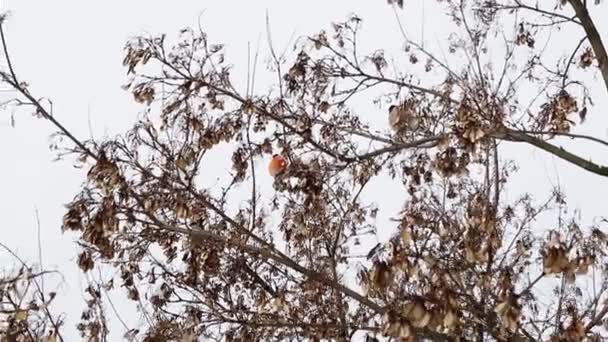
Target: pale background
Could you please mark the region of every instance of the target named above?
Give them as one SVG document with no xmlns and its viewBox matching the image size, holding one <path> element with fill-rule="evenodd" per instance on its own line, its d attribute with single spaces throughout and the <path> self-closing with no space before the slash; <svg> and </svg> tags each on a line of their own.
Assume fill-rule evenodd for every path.
<svg viewBox="0 0 608 342">
<path fill-rule="evenodd" d="M 282 51 L 295 29 L 296 36 L 315 33 L 322 29 L 329 29 L 332 21 L 344 20 L 352 11 L 364 19 L 361 46 L 368 52 L 381 48 L 397 51 L 402 43 L 392 9 L 385 0 L 333 1 L 321 0 L 297 1 L 165 1 L 1 0 L 1 11 L 11 11 L 6 31 L 10 49 L 18 76 L 30 83 L 33 94 L 52 98 L 54 115 L 75 135 L 82 138 L 111 136 L 128 129 L 143 108 L 132 101 L 130 94 L 119 88 L 125 81 L 126 70 L 122 67 L 123 47 L 128 38 L 143 33 L 166 33 L 173 37 L 182 27 L 196 26 L 199 19 L 212 41 L 228 44 L 227 59 L 236 66 L 232 74 L 237 85 L 244 91 L 248 41 L 254 48 L 261 34 L 260 70 L 268 54 L 265 36 L 265 11 L 269 11 L 275 48 Z M 55 155 L 48 148 L 49 136 L 54 130 L 49 123 L 23 112 L 15 112 L 15 129 L 8 125 L 11 109 L 0 111 L 0 240 L 26 260 L 36 263 L 38 259 L 35 207 L 39 209 L 41 225 L 42 259 L 45 267 L 59 269 L 65 277 L 53 312 L 64 312 L 68 317 L 64 335 L 69 342 L 79 340 L 74 326 L 78 321 L 83 304 L 83 278 L 74 262 L 77 251 L 72 234 L 61 235 L 60 229 L 65 203 L 69 202 L 84 179 L 86 171 L 73 168 L 70 161 L 53 162 Z M 560 183 L 572 208 L 582 208 L 583 222 L 589 223 L 606 212 L 607 179 L 592 175 L 531 148 L 510 144 L 502 157 L 517 156 L 522 170 L 512 181 L 509 191 L 510 198 L 527 191 L 544 199 L 551 185 Z M 434 1 L 425 1 L 427 8 L 422 8 L 419 1 L 406 1 L 407 8 L 399 15 L 413 38 L 421 37 L 422 18 L 425 18 L 425 39 L 432 45 L 445 39 L 446 27 L 440 26 L 447 21 L 432 10 Z M 387 218 L 398 213 L 404 197 L 404 190 L 392 188 L 380 179 L 368 191 L 369 201 L 377 200 L 380 205 L 378 228 L 381 238 L 386 238 L 395 227 Z M 593 133 L 600 138 L 607 138 L 608 97 L 597 72 L 589 74 L 596 96 L 596 106 L 590 110 L 587 125 L 577 132 Z M 386 121 L 385 110 L 363 102 L 357 112 L 380 128 Z M 597 145 L 577 144 L 574 150 L 593 157 L 594 162 L 608 162 L 607 152 Z M 135 329 L 140 323 L 139 316 L 115 298 L 115 303 L 127 325 Z M 123 328 L 108 307 L 112 325 L 111 341 L 122 340 Z M 608 43 L 608 21 L 595 20 L 604 40 Z M 565 33 L 560 37 L 574 46 L 582 33 Z M 9 269 L 14 261 L 5 253 L 0 253 L 0 267 Z M 262 91 L 272 79 L 261 75 L 255 88 Z M 608 7 L 604 4 L 593 14 L 597 20 L 608 15 Z M 539 229 L 550 229 L 555 220 L 549 218 L 539 224 Z M 221 160 L 217 160 L 218 175 L 225 170 Z M 260 186 L 269 190 L 270 180 L 265 179 Z M 257 167 L 266 168 L 263 161 Z"/>
</svg>

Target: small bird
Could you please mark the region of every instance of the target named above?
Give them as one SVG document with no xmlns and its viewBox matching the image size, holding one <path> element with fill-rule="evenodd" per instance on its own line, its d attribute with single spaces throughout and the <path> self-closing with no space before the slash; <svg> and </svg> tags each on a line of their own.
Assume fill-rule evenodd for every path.
<svg viewBox="0 0 608 342">
<path fill-rule="evenodd" d="M 274 154 L 269 164 L 268 169 L 271 176 L 274 177 L 281 173 L 286 169 L 287 165 L 287 161 L 281 156 L 277 154 Z"/>
<path fill-rule="evenodd" d="M 412 131 L 417 129 L 419 125 L 419 120 L 416 116 L 415 111 L 409 106 L 405 104 L 400 105 L 391 105 L 389 108 L 389 125 L 394 132 L 398 133 L 407 130 Z"/>
</svg>

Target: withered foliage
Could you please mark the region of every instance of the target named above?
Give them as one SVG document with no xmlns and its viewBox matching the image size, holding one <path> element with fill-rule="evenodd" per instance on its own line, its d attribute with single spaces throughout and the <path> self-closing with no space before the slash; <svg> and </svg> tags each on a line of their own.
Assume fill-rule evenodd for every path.
<svg viewBox="0 0 608 342">
<path fill-rule="evenodd" d="M 44 290 L 43 278 L 49 278 L 53 272 L 47 271 L 37 271 L 25 264 L 13 252 L 2 245 L 3 249 L 16 258 L 23 265 L 13 272 L 3 268 L 3 274 L 0 278 L 0 341 L 29 342 L 53 342 L 64 341 L 61 332 L 63 328 L 63 318 L 55 315 L 51 310 L 51 306 L 56 296 L 56 292 Z"/>
<path fill-rule="evenodd" d="M 582 72 L 606 68 L 600 61 L 607 55 L 581 0 L 549 1 L 546 8 L 520 1 L 437 1 L 455 25 L 449 40 L 450 64 L 404 35 L 406 47 L 399 58 L 412 64 L 411 71 L 398 70 L 384 50 L 360 51 L 356 40 L 363 20 L 355 16 L 297 42 L 293 57 L 285 62 L 271 50 L 271 71 L 276 73 L 276 84 L 263 94 L 236 90 L 224 46 L 213 42 L 204 32 L 184 28 L 177 43 L 170 44 L 165 36 L 135 38 L 127 44 L 124 62 L 129 79 L 126 89 L 147 108 L 146 114 L 124 135 L 101 141 L 77 142 L 74 151 L 89 168 L 87 180 L 68 207 L 62 229 L 79 233 L 82 250 L 77 262 L 84 273 L 105 264 L 116 269 L 116 276 L 86 290 L 89 297 L 79 328 L 83 336 L 94 339 L 107 334 L 100 290 L 121 287 L 146 318 L 145 328 L 129 331 L 125 338 L 158 341 L 224 338 L 228 341 L 349 339 L 391 337 L 403 340 L 598 341 L 606 337 L 607 289 L 605 220 L 592 227 L 582 227 L 577 217 L 565 219 L 565 195 L 557 191 L 535 199 L 527 194 L 509 200 L 502 196 L 516 167 L 499 157 L 501 141 L 524 142 L 597 174 L 607 176 L 606 168 L 551 144 L 556 135 L 588 140 L 585 135 L 572 135 L 574 113 L 578 113 L 582 123 L 592 102 L 585 84 L 577 79 Z M 378 104 L 383 114 L 390 103 L 416 116 L 416 124 L 387 135 L 388 127 L 372 127 L 374 121 L 353 104 L 373 88 L 382 94 L 366 102 Z M 548 34 L 571 25 L 583 27 L 589 42 L 575 45 L 552 65 L 539 57 Z M 370 184 L 378 177 L 391 178 L 392 187 L 375 191 L 407 195 L 400 212 L 392 214 L 394 225 L 377 226 L 376 218 L 383 205 L 366 199 Z M 221 191 L 200 184 L 213 165 L 206 163 L 210 150 L 231 148 L 229 178 Z M 287 168 L 272 178 L 253 166 L 268 162 L 275 153 L 287 159 Z M 559 215 L 559 223 L 548 229 L 535 224 L 540 215 Z M 393 232 L 390 238 L 369 249 L 378 230 Z M 497 64 L 487 52 L 501 44 L 505 60 Z M 273 193 L 258 192 L 263 177 L 273 180 Z M 4 81 L 23 90 L 12 73 L 3 73 Z M 231 194 L 242 188 L 252 189 L 247 199 Z M 593 284 L 593 291 L 584 290 L 581 281 Z M 404 1 L 388 1 L 404 7 Z"/>
</svg>

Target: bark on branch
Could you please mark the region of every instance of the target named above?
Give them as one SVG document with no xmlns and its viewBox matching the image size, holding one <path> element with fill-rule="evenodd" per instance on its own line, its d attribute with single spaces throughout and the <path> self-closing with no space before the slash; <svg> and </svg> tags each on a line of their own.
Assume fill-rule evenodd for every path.
<svg viewBox="0 0 608 342">
<path fill-rule="evenodd" d="M 568 151 L 561 147 L 556 146 L 543 140 L 536 138 L 525 133 L 507 129 L 504 132 L 493 134 L 494 137 L 500 139 L 509 141 L 524 142 L 541 149 L 590 172 L 599 175 L 608 177 L 608 167 L 594 163 Z"/>
<path fill-rule="evenodd" d="M 580 0 L 569 0 L 569 2 L 572 6 L 586 33 L 598 62 L 607 91 L 608 91 L 608 54 L 604 45 L 601 39 L 601 37 L 584 3 Z"/>
</svg>

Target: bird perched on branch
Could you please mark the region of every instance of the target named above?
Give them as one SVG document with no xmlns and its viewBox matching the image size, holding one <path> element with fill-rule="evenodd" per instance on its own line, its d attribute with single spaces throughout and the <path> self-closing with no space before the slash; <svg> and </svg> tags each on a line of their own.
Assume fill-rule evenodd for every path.
<svg viewBox="0 0 608 342">
<path fill-rule="evenodd" d="M 274 154 L 269 164 L 268 169 L 271 176 L 274 177 L 281 173 L 286 169 L 287 165 L 287 161 L 281 156 L 277 154 Z"/>
<path fill-rule="evenodd" d="M 416 112 L 412 106 L 406 103 L 398 105 L 391 105 L 389 108 L 389 125 L 395 133 L 400 133 L 406 131 L 412 131 L 416 130 L 419 126 L 419 120 L 417 116 Z"/>
</svg>

